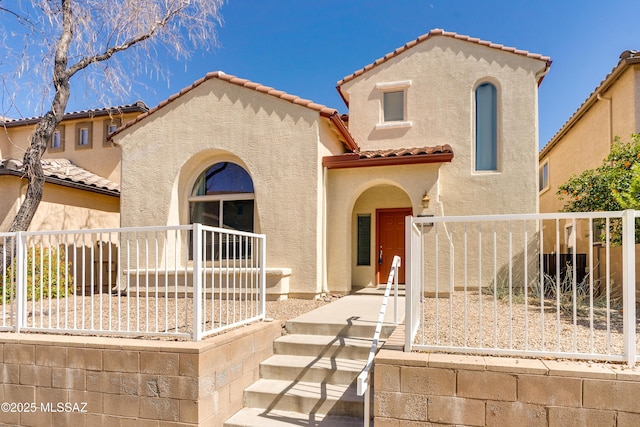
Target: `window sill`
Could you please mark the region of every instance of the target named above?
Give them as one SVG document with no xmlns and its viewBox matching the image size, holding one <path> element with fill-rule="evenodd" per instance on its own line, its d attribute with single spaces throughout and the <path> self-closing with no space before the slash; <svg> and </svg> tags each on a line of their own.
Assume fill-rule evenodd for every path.
<svg viewBox="0 0 640 427">
<path fill-rule="evenodd" d="M 390 122 L 380 123 L 376 124 L 375 129 L 377 130 L 388 129 L 407 128 L 412 127 L 412 122 L 410 121 L 398 121 L 396 122 Z"/>
</svg>

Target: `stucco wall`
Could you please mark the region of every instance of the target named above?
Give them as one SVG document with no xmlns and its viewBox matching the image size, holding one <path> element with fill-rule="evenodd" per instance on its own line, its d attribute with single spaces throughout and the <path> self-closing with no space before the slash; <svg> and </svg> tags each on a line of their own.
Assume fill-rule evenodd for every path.
<svg viewBox="0 0 640 427">
<path fill-rule="evenodd" d="M 440 209 L 438 202 L 438 169 L 446 167 L 439 164 L 423 164 L 341 169 L 329 169 L 328 186 L 328 248 L 327 255 L 329 268 L 328 273 L 330 291 L 349 292 L 353 283 L 356 287 L 365 285 L 375 278 L 375 265 L 368 268 L 357 267 L 355 253 L 355 234 L 357 230 L 354 217 L 359 213 L 372 213 L 372 220 L 375 216 L 375 209 L 391 207 L 411 207 L 415 216 L 423 210 L 421 204 L 424 193 L 428 192 L 432 201 L 428 210 L 438 216 Z M 375 242 L 375 221 L 372 221 L 372 242 Z M 376 262 L 376 258 L 372 255 L 372 262 Z"/>
<path fill-rule="evenodd" d="M 502 213 L 531 213 L 537 211 L 537 148 L 538 144 L 537 123 L 537 76 L 545 67 L 545 62 L 446 37 L 432 37 L 343 85 L 343 90 L 349 94 L 350 117 L 349 128 L 363 150 L 370 149 L 433 146 L 443 144 L 451 144 L 455 156 L 451 164 L 442 169 L 440 176 L 440 200 L 446 215 L 456 215 Z M 474 172 L 474 89 L 482 82 L 492 82 L 498 89 L 498 172 Z M 412 122 L 411 127 L 386 129 L 376 129 L 375 125 L 380 122 L 381 91 L 375 88 L 376 83 L 387 83 L 410 80 L 411 84 L 407 91 L 407 120 Z"/>
<path fill-rule="evenodd" d="M 412 207 L 411 201 L 407 194 L 399 188 L 389 185 L 379 185 L 366 190 L 359 196 L 354 205 L 351 221 L 351 229 L 356 232 L 352 232 L 350 257 L 352 261 L 352 278 L 351 283 L 353 288 L 358 288 L 370 286 L 377 286 L 376 275 L 376 267 L 378 250 L 376 244 L 376 237 L 377 223 L 376 210 L 383 208 L 395 208 Z M 371 265 L 357 265 L 357 225 L 358 215 L 367 214 L 371 217 L 370 255 Z M 381 277 L 381 282 L 386 282 L 387 277 Z"/>
<path fill-rule="evenodd" d="M 54 152 L 46 151 L 43 158 L 60 158 L 69 159 L 75 164 L 98 175 L 108 179 L 116 183 L 120 183 L 120 163 L 121 153 L 119 147 L 104 143 L 105 135 L 105 121 L 111 120 L 107 117 L 98 117 L 91 119 L 87 118 L 72 120 L 64 120 L 61 124 L 64 128 L 64 150 Z M 0 136 L 0 159 L 13 158 L 22 159 L 24 151 L 30 142 L 31 136 L 35 129 L 35 125 L 27 125 L 25 126 L 9 127 Z M 76 123 L 92 122 L 92 148 L 76 148 Z M 136 117 L 140 113 L 131 113 L 114 116 L 123 123 Z"/>
<path fill-rule="evenodd" d="M 291 293 L 311 296 L 321 292 L 322 226 L 323 199 L 321 190 L 323 185 L 319 141 L 331 133 L 326 128 L 321 131 L 320 116 L 316 111 L 264 94 L 216 79 L 210 79 L 154 113 L 146 119 L 116 136 L 123 152 L 122 169 L 121 226 L 170 225 L 189 223 L 188 197 L 198 176 L 211 165 L 219 161 L 231 161 L 242 165 L 252 178 L 255 192 L 255 231 L 267 235 L 267 268 L 292 268 Z M 325 146 L 328 151 L 336 146 L 329 142 Z"/>
<path fill-rule="evenodd" d="M 43 198 L 30 225 L 29 230 L 67 230 L 97 228 L 114 228 L 119 226 L 119 198 L 57 185 L 46 183 L 44 187 Z M 0 218 L 4 219 L 0 226 L 0 230 L 7 231 L 21 203 L 21 198 L 26 190 L 26 181 L 14 176 L 2 176 L 0 180 L 0 195 L 3 201 L 0 211 Z"/>
<path fill-rule="evenodd" d="M 640 110 L 636 107 L 637 99 L 634 95 L 636 91 L 636 80 L 640 74 L 635 67 L 629 67 L 608 90 L 601 94 L 604 99 L 596 101 L 570 128 L 552 140 L 549 147 L 544 149 L 540 158 L 540 165 L 548 161 L 549 179 L 549 189 L 540 193 L 540 212 L 556 212 L 560 210 L 566 201 L 561 201 L 556 193 L 559 186 L 568 181 L 571 176 L 580 174 L 582 171 L 598 167 L 609 153 L 611 144 L 615 136 L 619 136 L 623 141 L 628 141 L 631 134 L 638 131 L 638 117 Z"/>
</svg>

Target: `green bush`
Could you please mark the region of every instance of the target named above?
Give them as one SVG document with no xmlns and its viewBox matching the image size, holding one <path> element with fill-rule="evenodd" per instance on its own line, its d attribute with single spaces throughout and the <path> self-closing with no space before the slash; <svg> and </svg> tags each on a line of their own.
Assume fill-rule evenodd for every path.
<svg viewBox="0 0 640 427">
<path fill-rule="evenodd" d="M 27 269 L 26 273 L 27 295 L 27 300 L 38 300 L 42 298 L 58 298 L 73 294 L 74 289 L 73 276 L 68 272 L 72 262 L 66 260 L 66 254 L 63 246 L 42 248 L 38 246 L 27 250 Z M 4 296 L 5 302 L 10 302 L 15 296 L 15 289 L 14 285 L 16 278 L 16 259 L 6 270 L 4 283 L 0 283 L 0 296 Z M 8 289 L 4 289 L 5 284 Z"/>
</svg>

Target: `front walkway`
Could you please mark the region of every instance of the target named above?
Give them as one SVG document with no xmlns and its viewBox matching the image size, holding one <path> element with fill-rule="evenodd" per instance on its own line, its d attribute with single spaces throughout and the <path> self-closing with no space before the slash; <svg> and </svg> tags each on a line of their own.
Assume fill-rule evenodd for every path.
<svg viewBox="0 0 640 427">
<path fill-rule="evenodd" d="M 275 340 L 273 350 L 274 355 L 260 363 L 260 379 L 244 390 L 244 408 L 225 423 L 226 427 L 253 426 L 264 426 L 280 427 L 295 425 L 345 427 L 362 425 L 364 413 L 364 399 L 356 393 L 356 378 L 365 367 L 383 302 L 383 293 L 374 289 L 366 289 L 355 294 L 343 297 L 289 321 L 285 325 L 286 334 Z M 388 299 L 379 341 L 387 340 L 396 327 L 394 320 L 394 297 Z M 404 297 L 398 296 L 398 322 L 404 322 Z"/>
</svg>

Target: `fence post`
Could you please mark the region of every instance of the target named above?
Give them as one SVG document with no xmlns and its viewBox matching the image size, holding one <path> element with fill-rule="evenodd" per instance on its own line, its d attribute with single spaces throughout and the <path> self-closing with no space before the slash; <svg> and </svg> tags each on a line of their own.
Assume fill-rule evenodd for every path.
<svg viewBox="0 0 640 427">
<path fill-rule="evenodd" d="M 26 325 L 27 314 L 26 310 L 27 282 L 26 278 L 27 278 L 26 270 L 27 266 L 26 257 L 26 251 L 24 245 L 24 237 L 22 232 L 17 232 L 15 240 L 16 250 L 15 254 L 16 258 L 16 299 L 16 318 L 15 331 L 20 332 L 21 328 Z"/>
<path fill-rule="evenodd" d="M 399 268 L 401 264 L 401 258 L 397 257 L 397 262 L 394 262 L 394 270 L 395 268 L 394 275 L 394 325 L 398 325 L 399 321 L 398 308 L 398 286 L 399 278 L 398 280 L 399 272 Z M 406 281 L 406 273 L 405 275 L 405 283 Z M 396 261 L 395 257 L 393 261 Z"/>
<path fill-rule="evenodd" d="M 635 364 L 636 354 L 636 305 L 635 301 L 636 283 L 635 260 L 635 210 L 625 210 L 623 214 L 623 236 L 622 240 L 623 250 L 623 323 L 624 345 L 624 353 L 626 356 L 628 365 L 632 368 Z"/>
<path fill-rule="evenodd" d="M 413 260 L 412 256 L 413 248 L 413 234 L 412 230 L 413 224 L 413 220 L 412 216 L 406 216 L 405 219 L 405 339 L 404 352 L 411 352 L 411 345 L 413 338 L 412 333 L 413 317 L 412 315 L 413 311 L 412 307 L 413 301 L 412 280 L 413 282 Z"/>
<path fill-rule="evenodd" d="M 201 293 L 202 287 L 202 240 L 202 225 L 196 222 L 193 226 L 192 240 L 193 250 L 193 305 L 193 329 L 192 336 L 194 341 L 201 341 L 203 332 L 202 317 L 202 297 Z"/>
<path fill-rule="evenodd" d="M 260 239 L 260 289 L 261 298 L 260 303 L 260 307 L 262 319 L 266 316 L 266 235 L 262 235 Z"/>
</svg>

